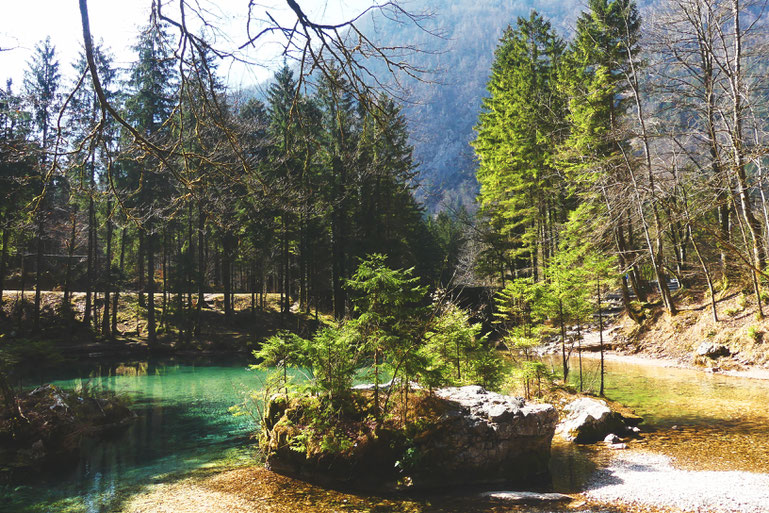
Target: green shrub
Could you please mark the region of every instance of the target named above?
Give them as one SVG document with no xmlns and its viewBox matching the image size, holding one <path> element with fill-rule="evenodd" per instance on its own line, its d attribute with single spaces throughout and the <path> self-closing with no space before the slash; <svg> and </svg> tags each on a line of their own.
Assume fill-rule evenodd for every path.
<svg viewBox="0 0 769 513">
<path fill-rule="evenodd" d="M 452 303 L 448 303 L 441 314 L 436 317 L 429 332 L 425 335 L 426 342 L 420 350 L 423 364 L 418 373 L 421 381 L 429 387 L 452 385 L 478 384 L 491 389 L 497 388 L 501 381 L 501 361 L 495 349 L 487 344 L 486 338 L 480 335 L 482 327 L 479 323 L 471 324 L 469 314 Z"/>
</svg>

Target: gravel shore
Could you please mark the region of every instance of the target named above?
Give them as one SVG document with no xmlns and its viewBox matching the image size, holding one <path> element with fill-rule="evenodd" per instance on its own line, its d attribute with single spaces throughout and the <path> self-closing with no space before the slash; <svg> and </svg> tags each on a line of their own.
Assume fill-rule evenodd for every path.
<svg viewBox="0 0 769 513">
<path fill-rule="evenodd" d="M 609 466 L 596 472 L 583 495 L 589 500 L 601 503 L 622 504 L 641 511 L 647 510 L 726 513 L 769 513 L 769 474 L 762 474 L 734 471 L 688 471 L 675 468 L 672 459 L 663 455 L 639 452 L 625 452 L 617 455 Z"/>
</svg>

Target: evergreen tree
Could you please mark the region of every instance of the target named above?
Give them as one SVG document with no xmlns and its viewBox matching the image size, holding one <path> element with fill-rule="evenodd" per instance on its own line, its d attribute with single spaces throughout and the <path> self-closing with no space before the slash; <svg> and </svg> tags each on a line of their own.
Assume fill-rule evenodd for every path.
<svg viewBox="0 0 769 513">
<path fill-rule="evenodd" d="M 639 269 L 632 256 L 637 249 L 632 247 L 633 231 L 632 219 L 639 217 L 647 242 L 647 249 L 666 305 L 673 310 L 662 262 L 662 228 L 656 204 L 652 204 L 657 240 L 657 248 L 652 248 L 649 224 L 646 220 L 639 190 L 638 164 L 623 126 L 637 89 L 637 56 L 641 50 L 638 43 L 641 19 L 633 0 L 592 0 L 577 22 L 577 30 L 562 72 L 562 88 L 569 98 L 570 136 L 563 146 L 561 158 L 562 165 L 584 200 L 598 202 L 606 206 L 607 222 L 611 223 L 621 274 L 627 276 L 637 297 L 643 299 L 645 295 Z M 627 280 L 623 278 L 621 285 L 624 304 L 629 315 L 635 316 L 631 306 Z M 654 188 L 648 153 L 648 142 L 645 135 L 643 139 L 652 192 Z M 627 198 L 627 183 L 632 185 L 636 197 Z"/>
<path fill-rule="evenodd" d="M 322 112 L 321 124 L 322 128 L 322 163 L 327 180 L 325 191 L 325 200 L 330 212 L 330 223 L 332 271 L 331 275 L 333 298 L 334 314 L 337 319 L 343 318 L 347 310 L 346 290 L 343 285 L 348 276 L 348 266 L 350 259 L 350 219 L 352 195 L 355 189 L 350 185 L 354 178 L 354 166 L 358 140 L 360 133 L 360 120 L 353 97 L 348 90 L 348 85 L 339 69 L 324 76 L 316 96 L 318 104 Z"/>
<path fill-rule="evenodd" d="M 40 181 L 36 179 L 37 164 L 35 160 L 36 153 L 34 145 L 28 138 L 31 128 L 31 114 L 23 109 L 23 98 L 13 92 L 12 81 L 8 79 L 5 90 L 0 90 L 0 230 L 2 230 L 0 238 L 0 312 L 2 316 L 4 281 L 8 269 L 13 234 L 19 239 L 16 243 L 17 252 L 24 250 L 21 225 L 25 218 L 26 210 L 33 197 L 40 193 Z"/>
<path fill-rule="evenodd" d="M 44 244 L 46 219 L 50 214 L 50 199 L 46 201 L 48 189 L 53 185 L 53 169 L 49 169 L 49 153 L 54 143 L 53 117 L 58 105 L 58 90 L 60 83 L 59 63 L 56 54 L 55 46 L 51 42 L 49 37 L 35 46 L 35 51 L 24 76 L 24 90 L 31 107 L 37 131 L 37 139 L 40 147 L 39 166 L 39 176 L 42 183 L 42 191 L 35 204 L 34 211 L 36 233 L 35 290 L 34 322 L 35 328 L 39 328 L 40 316 Z"/>
<path fill-rule="evenodd" d="M 96 265 L 98 250 L 98 226 L 97 213 L 100 201 L 110 178 L 107 170 L 111 156 L 107 154 L 116 138 L 116 126 L 112 118 L 107 118 L 105 123 L 101 123 L 101 108 L 91 80 L 82 80 L 69 101 L 69 121 L 67 127 L 67 135 L 73 143 L 73 150 L 80 150 L 71 165 L 72 169 L 67 177 L 70 194 L 70 216 L 73 228 L 83 199 L 87 206 L 87 251 L 86 296 L 83 322 L 88 326 L 93 318 L 94 326 L 105 327 L 96 316 L 92 296 L 98 275 L 105 277 L 102 288 L 107 288 L 112 265 L 106 258 L 105 273 L 98 272 Z M 112 89 L 115 84 L 116 72 L 112 64 L 112 56 L 100 45 L 95 45 L 94 53 L 104 89 L 110 100 L 117 101 L 116 94 Z M 70 311 L 70 287 L 72 279 L 71 258 L 68 258 L 63 304 L 64 309 Z M 82 51 L 73 68 L 79 78 L 87 70 L 86 55 Z M 74 254 L 76 241 L 74 237 L 69 240 L 69 255 Z M 109 304 L 108 293 L 105 289 L 105 305 Z M 112 234 L 110 219 L 108 233 Z M 111 244 L 105 248 L 109 254 Z M 106 316 L 110 308 L 106 305 Z M 108 332 L 109 322 L 106 327 Z"/>
<path fill-rule="evenodd" d="M 533 275 L 537 280 L 540 267 L 545 266 L 557 245 L 556 234 L 558 221 L 562 221 L 566 194 L 556 170 L 554 148 L 564 137 L 564 106 L 557 89 L 557 75 L 565 45 L 541 16 L 533 11 L 528 19 L 518 18 L 515 28 L 509 26 L 497 48 L 488 87 L 489 97 L 485 99 L 476 130 L 478 134 L 474 144 L 479 160 L 478 179 L 481 185 L 480 202 L 482 216 L 498 230 L 499 239 L 495 251 L 502 257 L 503 273 Z"/>
<path fill-rule="evenodd" d="M 276 206 L 279 214 L 280 250 L 280 268 L 282 299 L 281 310 L 285 315 L 290 312 L 292 285 L 291 248 L 294 235 L 296 213 L 300 204 L 303 165 L 298 150 L 298 144 L 301 139 L 302 104 L 304 100 L 299 92 L 292 71 L 285 66 L 275 74 L 274 81 L 268 91 L 271 149 L 272 159 L 274 163 L 272 182 L 276 193 Z"/>
<path fill-rule="evenodd" d="M 131 69 L 129 84 L 131 91 L 126 102 L 127 117 L 139 131 L 151 141 L 161 142 L 168 139 L 170 127 L 168 123 L 175 102 L 174 91 L 176 76 L 170 45 L 171 41 L 164 26 L 157 18 L 157 14 L 153 9 L 148 26 L 143 30 L 135 47 L 138 59 Z M 158 155 L 141 148 L 135 148 L 133 160 L 123 162 L 126 181 L 134 191 L 135 200 L 131 206 L 135 209 L 135 217 L 141 220 L 138 255 L 140 302 L 143 303 L 145 258 L 146 262 L 147 323 L 148 343 L 153 347 L 156 339 L 155 300 L 155 261 L 156 243 L 164 208 L 169 206 L 167 199 L 170 195 L 172 170 L 160 160 Z"/>
</svg>

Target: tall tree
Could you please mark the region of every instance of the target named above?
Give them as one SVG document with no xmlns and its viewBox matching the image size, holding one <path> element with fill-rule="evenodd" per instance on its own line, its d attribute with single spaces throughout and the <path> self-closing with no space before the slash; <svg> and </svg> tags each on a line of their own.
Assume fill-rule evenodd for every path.
<svg viewBox="0 0 769 513">
<path fill-rule="evenodd" d="M 321 124 L 323 132 L 323 164 L 328 177 L 327 187 L 325 188 L 326 200 L 329 206 L 332 255 L 332 283 L 334 314 L 337 319 L 343 318 L 347 311 L 347 298 L 344 282 L 349 276 L 349 219 L 352 170 L 359 132 L 358 119 L 354 98 L 346 89 L 346 81 L 340 70 L 331 70 L 331 73 L 325 76 L 317 93 L 317 100 L 323 112 Z"/>
<path fill-rule="evenodd" d="M 489 97 L 485 99 L 476 130 L 478 134 L 474 144 L 479 160 L 478 179 L 481 185 L 480 202 L 482 215 L 500 231 L 500 253 L 503 257 L 503 273 L 530 275 L 539 278 L 540 267 L 544 267 L 557 246 L 555 225 L 562 220 L 568 191 L 563 188 L 556 169 L 554 149 L 565 134 L 563 120 L 566 106 L 557 90 L 558 71 L 565 45 L 546 20 L 533 10 L 529 18 L 518 18 L 516 26 L 507 29 L 497 48 L 488 87 Z"/>
<path fill-rule="evenodd" d="M 8 80 L 5 90 L 0 90 L 0 228 L 1 232 L 0 239 L 0 312 L 2 312 L 4 282 L 9 264 L 12 236 L 17 233 L 26 214 L 26 208 L 31 199 L 40 193 L 40 182 L 36 178 L 35 148 L 28 138 L 32 116 L 23 107 L 23 98 L 13 92 L 12 80 Z M 24 246 L 17 243 L 17 249 L 23 253 Z"/>
<path fill-rule="evenodd" d="M 41 148 L 39 160 L 39 175 L 43 186 L 41 194 L 37 199 L 34 213 L 36 230 L 35 234 L 36 244 L 36 285 L 34 315 L 34 328 L 39 328 L 40 316 L 44 243 L 46 218 L 49 214 L 46 198 L 48 189 L 52 184 L 54 169 L 48 169 L 49 155 L 55 135 L 53 128 L 53 117 L 58 105 L 58 98 L 57 94 L 61 79 L 55 47 L 49 37 L 37 44 L 24 76 L 24 89 L 32 108 L 33 117 L 37 130 L 38 142 Z"/>
<path fill-rule="evenodd" d="M 138 59 L 132 67 L 129 82 L 131 92 L 126 102 L 128 117 L 144 138 L 159 144 L 169 139 L 169 126 L 167 122 L 171 115 L 175 101 L 174 90 L 176 76 L 171 48 L 171 39 L 158 16 L 157 10 L 153 8 L 148 26 L 143 29 L 135 48 Z M 164 209 L 169 206 L 167 200 L 170 189 L 172 171 L 157 153 L 140 146 L 135 148 L 134 161 L 125 163 L 129 181 L 135 189 L 135 205 L 136 216 L 141 222 L 139 228 L 139 282 L 140 295 L 146 290 L 148 344 L 154 346 L 156 338 L 155 301 L 155 258 L 157 234 L 160 230 Z M 146 257 L 146 287 L 142 291 L 145 279 L 144 271 Z"/>
</svg>

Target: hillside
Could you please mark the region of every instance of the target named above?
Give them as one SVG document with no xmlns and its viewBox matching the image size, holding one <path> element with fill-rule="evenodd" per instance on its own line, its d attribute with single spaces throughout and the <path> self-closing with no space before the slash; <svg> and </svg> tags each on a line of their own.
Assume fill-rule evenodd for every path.
<svg viewBox="0 0 769 513">
<path fill-rule="evenodd" d="M 477 191 L 474 156 L 469 143 L 474 137 L 473 130 L 483 98 L 495 47 L 505 28 L 517 18 L 535 9 L 544 14 L 563 35 L 567 36 L 582 4 L 579 0 L 459 0 L 448 2 L 437 0 L 413 0 L 403 5 L 412 11 L 431 13 L 431 18 L 424 23 L 427 32 L 412 24 L 378 17 L 370 22 L 369 30 L 379 42 L 397 44 L 410 43 L 424 51 L 410 57 L 417 67 L 433 70 L 426 82 L 410 82 L 410 102 L 405 109 L 409 121 L 416 158 L 420 164 L 420 197 L 431 210 L 439 210 L 455 204 L 472 205 Z M 440 39 L 427 31 L 440 34 Z"/>
<path fill-rule="evenodd" d="M 638 354 L 664 359 L 672 359 L 684 365 L 702 366 L 713 371 L 743 371 L 747 369 L 766 368 L 769 363 L 769 356 L 765 343 L 766 334 L 769 330 L 769 320 L 759 315 L 757 305 L 749 287 L 732 286 L 720 291 L 716 296 L 718 317 L 718 322 L 714 323 L 709 298 L 703 283 L 697 283 L 693 288 L 678 290 L 675 296 L 679 306 L 679 313 L 673 317 L 666 313 L 658 301 L 643 305 L 644 319 L 640 326 L 624 315 L 620 317 L 614 342 L 621 353 Z M 764 305 L 764 315 L 768 311 Z M 705 355 L 706 350 L 713 354 Z"/>
</svg>

